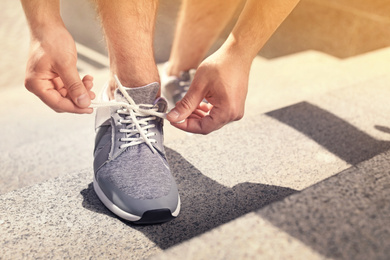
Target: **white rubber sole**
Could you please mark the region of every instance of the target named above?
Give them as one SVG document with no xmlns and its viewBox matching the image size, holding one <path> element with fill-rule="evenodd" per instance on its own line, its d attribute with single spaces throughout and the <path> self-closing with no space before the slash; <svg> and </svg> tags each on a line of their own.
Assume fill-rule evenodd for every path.
<svg viewBox="0 0 390 260">
<path fill-rule="evenodd" d="M 139 221 L 142 217 L 143 216 L 139 216 L 131 214 L 121 209 L 109 200 L 101 189 L 96 180 L 94 176 L 93 185 L 94 189 L 97 195 L 104 205 L 112 212 L 116 215 L 123 219 L 133 222 Z M 178 197 L 178 203 L 177 207 L 174 212 L 170 212 L 173 217 L 177 217 L 180 211 L 181 205 L 180 197 Z"/>
</svg>

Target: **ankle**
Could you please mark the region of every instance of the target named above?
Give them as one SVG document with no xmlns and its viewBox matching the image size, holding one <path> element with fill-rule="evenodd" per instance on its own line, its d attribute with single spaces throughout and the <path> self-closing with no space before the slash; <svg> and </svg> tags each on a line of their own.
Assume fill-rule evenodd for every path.
<svg viewBox="0 0 390 260">
<path fill-rule="evenodd" d="M 180 73 L 180 72 L 177 67 L 178 66 L 174 66 L 172 62 L 168 61 L 165 65 L 164 68 L 166 75 L 171 76 L 179 77 Z"/>
<path fill-rule="evenodd" d="M 130 88 L 134 88 L 143 86 L 148 84 L 152 82 L 160 82 L 159 74 L 153 55 L 154 54 L 147 51 L 140 51 L 140 53 L 131 53 L 123 51 L 114 50 L 110 52 L 110 70 L 111 76 L 110 85 L 112 89 L 116 90 L 116 83 L 113 76 L 116 75 L 120 81 L 123 86 Z"/>
<path fill-rule="evenodd" d="M 117 87 L 115 80 L 113 77 L 111 77 L 108 83 L 107 93 L 106 93 L 109 99 L 110 100 L 114 100 L 115 98 L 115 91 Z"/>
<path fill-rule="evenodd" d="M 159 74 L 156 65 L 153 63 L 148 64 L 140 62 L 136 64 L 131 64 L 111 65 L 111 74 L 110 87 L 115 90 L 116 88 L 116 83 L 114 79 L 114 75 L 118 75 L 117 76 L 123 86 L 130 88 L 134 88 L 143 86 L 153 82 L 160 82 Z"/>
<path fill-rule="evenodd" d="M 129 88 L 133 88 L 142 87 L 154 82 L 158 82 L 159 84 L 159 79 L 157 80 L 149 80 L 151 81 L 145 80 L 140 80 L 138 81 L 130 80 L 126 77 L 127 80 L 125 80 L 118 75 L 116 74 L 112 74 L 108 83 L 107 93 L 106 93 L 110 101 L 115 99 L 115 92 L 118 87 L 117 83 L 113 75 L 117 75 L 119 80 L 120 81 L 122 86 Z M 160 96 L 161 94 L 161 89 L 159 89 L 156 98 Z"/>
<path fill-rule="evenodd" d="M 171 76 L 180 77 L 181 73 L 187 71 L 189 71 L 193 69 L 195 69 L 198 67 L 195 65 L 191 65 L 183 66 L 179 64 L 174 62 L 168 61 L 165 66 L 165 73 L 169 76 Z"/>
</svg>

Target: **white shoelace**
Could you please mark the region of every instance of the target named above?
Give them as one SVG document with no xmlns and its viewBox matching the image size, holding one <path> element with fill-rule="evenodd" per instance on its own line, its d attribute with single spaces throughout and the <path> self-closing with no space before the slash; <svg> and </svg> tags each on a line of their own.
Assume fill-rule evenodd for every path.
<svg viewBox="0 0 390 260">
<path fill-rule="evenodd" d="M 121 115 L 125 115 L 125 117 L 120 119 L 120 123 L 127 125 L 126 128 L 120 130 L 121 133 L 125 133 L 127 134 L 125 138 L 121 138 L 119 141 L 126 142 L 119 147 L 122 149 L 130 146 L 134 146 L 142 143 L 146 143 L 155 154 L 157 152 L 151 143 L 157 142 L 154 138 L 150 138 L 156 134 L 147 130 L 156 126 L 153 124 L 149 124 L 149 121 L 154 120 L 158 117 L 166 119 L 166 113 L 157 112 L 158 108 L 155 106 L 148 104 L 139 104 L 137 105 L 127 92 L 124 87 L 121 83 L 116 75 L 114 77 L 118 86 L 118 88 L 125 98 L 129 103 L 116 101 L 100 102 L 93 101 L 91 105 L 92 108 L 107 107 L 121 107 L 116 112 Z M 139 133 L 139 137 L 135 136 Z M 144 117 L 139 119 L 138 117 Z"/>
</svg>

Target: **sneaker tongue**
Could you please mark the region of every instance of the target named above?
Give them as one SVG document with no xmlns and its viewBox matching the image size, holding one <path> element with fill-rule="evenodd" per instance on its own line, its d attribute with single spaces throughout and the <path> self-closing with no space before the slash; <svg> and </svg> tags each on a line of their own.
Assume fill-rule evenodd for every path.
<svg viewBox="0 0 390 260">
<path fill-rule="evenodd" d="M 125 87 L 125 89 L 130 96 L 134 101 L 137 104 L 153 104 L 156 98 L 157 94 L 159 90 L 159 84 L 156 82 L 144 86 L 135 88 L 129 88 Z M 121 102 L 128 102 L 119 89 L 116 89 L 115 94 L 115 100 Z"/>
</svg>

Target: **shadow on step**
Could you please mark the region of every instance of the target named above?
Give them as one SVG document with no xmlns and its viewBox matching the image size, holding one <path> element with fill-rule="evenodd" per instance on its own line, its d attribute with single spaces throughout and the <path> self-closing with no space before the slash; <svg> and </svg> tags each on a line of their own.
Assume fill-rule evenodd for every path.
<svg viewBox="0 0 390 260">
<path fill-rule="evenodd" d="M 322 255 L 334 259 L 389 259 L 390 247 L 390 234 L 388 226 L 390 211 L 388 200 L 390 193 L 389 155 L 390 142 L 377 140 L 338 117 L 320 108 L 306 102 L 297 104 L 274 111 L 267 114 L 299 131 L 318 143 L 337 156 L 354 166 L 287 199 L 260 210 L 258 214 L 275 226 L 296 238 Z M 390 127 L 376 125 L 376 129 L 386 133 L 390 133 Z"/>
<path fill-rule="evenodd" d="M 390 228 L 389 224 L 390 208 L 389 202 L 390 192 L 390 153 L 386 152 L 360 164 L 356 167 L 351 167 L 335 176 L 313 186 L 282 201 L 258 211 L 260 217 L 267 220 L 275 226 L 299 240 L 328 259 L 389 259 L 390 251 Z"/>
<path fill-rule="evenodd" d="M 167 155 L 171 168 L 173 174 L 176 179 L 181 197 L 181 211 L 178 217 L 170 222 L 159 225 L 145 226 L 137 226 L 124 221 L 129 227 L 139 231 L 146 235 L 150 240 L 157 244 L 160 248 L 165 249 L 192 238 L 243 215 L 261 208 L 273 202 L 284 198 L 296 192 L 295 190 L 289 188 L 267 185 L 251 183 L 241 183 L 231 188 L 222 185 L 204 175 L 196 168 L 178 153 L 170 148 L 166 148 Z M 83 205 L 85 208 L 99 213 L 115 217 L 111 212 L 109 212 L 99 200 L 93 189 L 91 184 L 84 190 L 81 193 L 84 198 Z"/>
<path fill-rule="evenodd" d="M 302 102 L 267 113 L 267 115 L 279 121 L 292 127 L 298 131 L 304 134 L 332 153 L 348 163 L 354 165 L 367 160 L 390 149 L 390 142 L 377 140 L 342 119 L 331 113 L 307 102 Z M 382 131 L 390 131 L 389 128 L 382 126 L 373 126 Z"/>
</svg>

